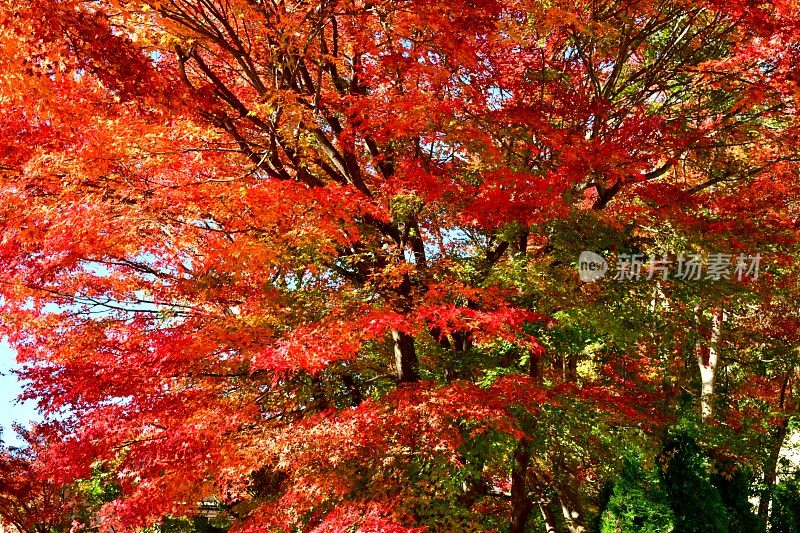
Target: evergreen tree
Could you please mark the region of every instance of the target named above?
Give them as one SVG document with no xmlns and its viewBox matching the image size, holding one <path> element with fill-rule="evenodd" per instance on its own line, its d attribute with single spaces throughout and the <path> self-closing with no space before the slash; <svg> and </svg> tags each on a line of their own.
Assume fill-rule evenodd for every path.
<svg viewBox="0 0 800 533">
<path fill-rule="evenodd" d="M 658 533 L 672 530 L 675 519 L 664 491 L 656 472 L 644 469 L 640 455 L 631 454 L 625 458 L 621 474 L 614 484 L 613 491 L 606 507 L 600 518 L 600 533 Z"/>
</svg>

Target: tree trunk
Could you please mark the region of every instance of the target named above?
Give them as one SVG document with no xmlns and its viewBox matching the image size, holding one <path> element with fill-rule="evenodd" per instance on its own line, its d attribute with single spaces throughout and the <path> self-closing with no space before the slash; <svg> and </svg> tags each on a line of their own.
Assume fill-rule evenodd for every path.
<svg viewBox="0 0 800 533">
<path fill-rule="evenodd" d="M 763 477 L 764 487 L 761 492 L 759 500 L 758 512 L 758 516 L 765 525 L 767 523 L 772 495 L 773 489 L 776 482 L 777 472 L 777 467 L 780 454 L 786 435 L 788 426 L 789 418 L 785 417 L 779 426 L 776 427 L 773 433 L 773 438 L 772 447 L 764 469 L 764 473 Z"/>
<path fill-rule="evenodd" d="M 351 407 L 358 407 L 363 401 L 363 396 L 359 387 L 355 380 L 351 374 L 342 374 L 342 381 L 344 385 L 347 390 L 351 400 Z"/>
<path fill-rule="evenodd" d="M 312 385 L 313 397 L 316 404 L 317 409 L 321 411 L 327 410 L 330 406 L 323 384 L 319 376 L 312 376 L 311 381 Z"/>
<path fill-rule="evenodd" d="M 561 506 L 562 512 L 567 530 L 571 533 L 583 533 L 587 531 L 585 524 L 587 518 L 580 498 L 578 474 L 578 463 L 562 456 L 554 460 L 554 466 L 557 468 L 554 473 L 556 480 L 555 487 Z"/>
<path fill-rule="evenodd" d="M 409 382 L 415 382 L 419 380 L 418 369 L 418 361 L 415 349 L 413 337 L 398 330 L 392 330 L 392 336 L 394 343 L 395 367 L 397 378 L 400 383 Z"/>
<path fill-rule="evenodd" d="M 702 337 L 698 337 L 696 353 L 701 379 L 701 394 L 700 398 L 701 412 L 701 417 L 705 422 L 713 417 L 714 409 L 714 396 L 719 358 L 719 352 L 723 322 L 725 318 L 724 309 L 720 307 L 714 310 L 712 320 L 710 341 L 707 350 L 703 349 Z M 698 309 L 697 314 L 699 328 L 700 320 L 700 314 Z"/>
<path fill-rule="evenodd" d="M 509 529 L 509 533 L 525 533 L 525 528 L 533 507 L 532 502 L 528 495 L 527 478 L 527 472 L 531 456 L 531 445 L 530 440 L 526 438 L 522 438 L 518 442 L 513 455 L 513 461 L 511 479 L 511 521 Z"/>
<path fill-rule="evenodd" d="M 758 516 L 766 526 L 768 520 L 769 512 L 773 489 L 776 481 L 777 473 L 777 467 L 780 454 L 787 433 L 789 422 L 789 417 L 785 415 L 780 424 L 774 429 L 772 447 L 768 458 L 764 468 L 764 487 L 759 497 Z M 794 369 L 791 372 L 787 371 L 782 382 L 779 406 L 781 410 L 785 409 L 786 400 L 786 396 Z"/>
<path fill-rule="evenodd" d="M 569 533 L 585 533 L 587 530 L 581 522 L 586 518 L 580 510 L 578 510 L 581 506 L 575 506 L 576 502 L 569 499 L 563 499 L 561 503 L 562 510 Z"/>
<path fill-rule="evenodd" d="M 555 519 L 549 507 L 548 501 L 540 500 L 538 504 L 544 522 L 545 528 L 545 533 L 555 533 L 557 532 Z"/>
<path fill-rule="evenodd" d="M 533 508 L 533 502 L 528 493 L 528 471 L 532 454 L 532 443 L 529 437 L 524 437 L 518 440 L 512 457 L 511 492 L 511 520 L 508 533 L 525 533 L 525 529 Z M 539 354 L 531 352 L 528 373 L 536 382 L 541 383 L 542 378 L 541 371 L 541 363 Z M 527 254 L 528 231 L 526 229 L 521 236 L 518 244 L 519 248 L 518 253 L 523 256 Z M 539 506 L 548 528 L 554 523 L 552 515 L 544 504 L 540 502 Z"/>
</svg>

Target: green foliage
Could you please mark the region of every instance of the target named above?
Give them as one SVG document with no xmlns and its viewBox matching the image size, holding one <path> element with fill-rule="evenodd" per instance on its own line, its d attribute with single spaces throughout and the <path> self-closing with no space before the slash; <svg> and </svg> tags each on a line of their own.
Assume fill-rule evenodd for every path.
<svg viewBox="0 0 800 533">
<path fill-rule="evenodd" d="M 602 509 L 596 531 L 603 533 L 647 532 L 704 533 L 763 533 L 764 526 L 755 514 L 749 500 L 753 473 L 729 460 L 712 460 L 686 427 L 682 427 L 664 440 L 659 460 L 660 468 L 649 469 L 645 467 L 642 451 L 631 451 L 626 454 L 621 472 L 613 482 L 613 489 Z M 796 484 L 791 487 L 787 484 L 782 494 L 787 494 L 778 516 L 794 519 L 793 509 L 800 509 L 800 485 Z M 795 532 L 800 530 L 788 528 L 779 531 Z"/>
<path fill-rule="evenodd" d="M 600 533 L 651 533 L 671 531 L 675 520 L 665 493 L 656 472 L 644 468 L 641 457 L 637 454 L 631 452 L 625 458 L 621 474 L 614 484 L 610 498 L 600 519 Z"/>
<path fill-rule="evenodd" d="M 794 476 L 776 485 L 774 489 L 772 503 L 772 510 L 770 518 L 770 533 L 800 533 L 800 475 L 796 474 Z"/>
<path fill-rule="evenodd" d="M 101 463 L 96 463 L 93 467 L 89 478 L 77 481 L 75 487 L 82 503 L 79 508 L 75 517 L 78 522 L 89 524 L 93 522 L 94 516 L 104 504 L 112 501 L 120 496 L 120 490 L 118 485 L 115 481 L 115 471 L 113 465 Z"/>
<path fill-rule="evenodd" d="M 675 533 L 728 533 L 729 516 L 720 493 L 711 481 L 711 465 L 707 455 L 692 437 L 682 432 L 676 432 L 665 439 L 661 456 L 661 478 L 667 493 L 671 508 L 675 516 Z"/>
<path fill-rule="evenodd" d="M 718 490 L 726 509 L 727 507 L 729 531 L 734 532 L 747 532 L 760 533 L 764 531 L 764 525 L 753 511 L 753 507 L 749 500 L 753 475 L 751 471 L 741 468 L 734 464 L 724 465 L 718 465 L 718 472 L 712 477 L 712 481 Z"/>
</svg>

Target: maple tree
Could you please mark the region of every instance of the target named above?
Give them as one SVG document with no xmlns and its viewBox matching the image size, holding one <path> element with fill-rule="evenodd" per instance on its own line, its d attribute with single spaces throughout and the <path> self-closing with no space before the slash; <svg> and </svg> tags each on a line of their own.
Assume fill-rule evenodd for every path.
<svg viewBox="0 0 800 533">
<path fill-rule="evenodd" d="M 736 331 L 747 331 L 765 309 L 761 333 L 794 347 L 783 290 L 794 283 L 790 259 L 796 249 L 798 206 L 796 97 L 800 6 L 793 0 L 767 2 L 664 1 L 580 2 L 494 1 L 32 0 L 23 4 L 6 0 L 0 4 L 2 31 L 0 190 L 2 328 L 26 365 L 27 393 L 61 428 L 38 458 L 56 485 L 87 477 L 98 460 L 114 464 L 121 497 L 104 505 L 97 518 L 101 528 L 124 530 L 195 512 L 199 499 L 217 497 L 234 526 L 244 531 L 285 530 L 319 531 L 527 530 L 533 523 L 585 532 L 603 479 L 617 466 L 627 439 L 647 439 L 675 418 L 681 383 L 693 388 L 713 349 L 725 368 L 726 309 Z M 580 284 L 573 265 L 579 251 L 678 251 L 761 250 L 783 259 L 785 268 L 750 285 Z M 704 378 L 703 419 L 710 425 L 732 413 L 758 363 L 731 365 L 745 377 L 720 384 L 713 372 Z M 775 374 L 767 369 L 763 390 L 766 406 L 776 399 Z"/>
<path fill-rule="evenodd" d="M 51 482 L 43 470 L 44 464 L 38 461 L 38 453 L 46 446 L 42 436 L 35 430 L 20 430 L 27 445 L 21 448 L 4 446 L 0 447 L 0 526 L 10 527 L 19 532 L 52 533 L 59 531 L 68 532 L 72 525 L 72 521 L 83 503 L 79 494 L 73 487 L 68 487 Z"/>
</svg>

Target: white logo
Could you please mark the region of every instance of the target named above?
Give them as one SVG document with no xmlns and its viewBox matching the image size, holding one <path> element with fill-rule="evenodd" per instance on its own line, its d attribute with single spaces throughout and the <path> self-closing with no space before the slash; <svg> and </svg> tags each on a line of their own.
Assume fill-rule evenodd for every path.
<svg viewBox="0 0 800 533">
<path fill-rule="evenodd" d="M 590 283 L 603 277 L 608 270 L 608 263 L 602 256 L 590 251 L 583 251 L 580 255 L 578 261 L 578 272 L 580 280 L 586 283 Z"/>
</svg>

